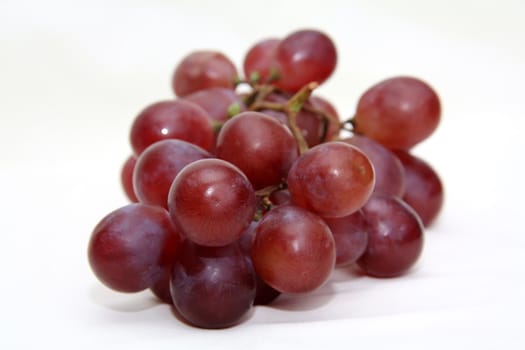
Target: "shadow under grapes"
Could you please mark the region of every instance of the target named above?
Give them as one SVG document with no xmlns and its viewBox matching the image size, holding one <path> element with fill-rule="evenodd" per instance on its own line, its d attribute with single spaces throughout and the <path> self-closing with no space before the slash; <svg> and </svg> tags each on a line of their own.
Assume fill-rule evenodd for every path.
<svg viewBox="0 0 525 350">
<path fill-rule="evenodd" d="M 327 304 L 333 299 L 335 291 L 330 281 L 314 292 L 302 294 L 282 294 L 273 302 L 266 306 L 272 308 L 289 311 L 300 311 L 313 310 L 322 307 Z"/>
<path fill-rule="evenodd" d="M 123 293 L 115 292 L 101 285 L 93 285 L 90 289 L 89 296 L 92 301 L 100 306 L 121 312 L 140 312 L 152 308 L 161 304 L 155 296 L 148 290 L 138 293 Z"/>
</svg>

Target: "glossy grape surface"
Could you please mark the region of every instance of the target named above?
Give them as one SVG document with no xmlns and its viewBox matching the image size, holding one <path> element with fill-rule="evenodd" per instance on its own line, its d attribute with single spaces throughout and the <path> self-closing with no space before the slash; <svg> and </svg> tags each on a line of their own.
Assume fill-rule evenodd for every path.
<svg viewBox="0 0 525 350">
<path fill-rule="evenodd" d="M 299 207 L 288 205 L 282 205 L 274 208 L 264 216 L 257 226 L 251 252 L 253 263 L 257 272 L 262 279 L 276 290 L 286 293 L 301 293 L 313 291 L 325 283 L 333 270 L 336 256 L 335 243 L 329 228 L 323 220 L 314 214 Z"/>
<path fill-rule="evenodd" d="M 405 273 L 416 263 L 422 251 L 424 240 L 423 225 L 414 210 L 397 197 L 382 195 L 374 195 L 362 209 L 369 226 L 369 236 L 367 248 L 364 253 L 357 261 L 358 265 L 369 275 L 379 277 L 394 277 Z"/>
<path fill-rule="evenodd" d="M 234 245 L 222 247 L 204 247 L 185 241 L 179 258 L 173 266 L 171 278 L 171 293 L 174 305 L 182 317 L 192 325 L 203 328 L 223 328 L 232 326 L 238 323 L 252 309 L 256 288 L 254 275 L 243 253 Z"/>
<path fill-rule="evenodd" d="M 149 288 L 160 279 L 164 267 L 170 265 L 175 259 L 181 243 L 180 238 L 165 209 L 159 207 L 136 203 L 118 209 L 109 214 L 98 223 L 92 232 L 88 248 L 88 257 L 91 268 L 100 281 L 110 288 L 122 292 L 137 292 Z"/>
<path fill-rule="evenodd" d="M 200 90 L 185 96 L 183 99 L 193 102 L 203 108 L 213 120 L 225 122 L 229 117 L 228 110 L 231 105 L 236 104 L 239 106 L 239 111 L 244 111 L 246 108 L 243 103 L 241 98 L 232 89 L 220 87 L 207 88 L 209 89 Z"/>
<path fill-rule="evenodd" d="M 163 268 L 160 277 L 150 288 L 151 292 L 162 302 L 168 304 L 174 304 L 171 296 L 170 287 L 171 276 L 172 264 L 170 264 Z"/>
<path fill-rule="evenodd" d="M 395 77 L 383 81 L 369 88 L 359 99 L 356 114 L 354 119 L 356 132 L 367 136 L 377 141 L 390 149 L 400 149 L 407 150 L 425 139 L 432 134 L 439 124 L 441 111 L 439 97 L 429 85 L 418 79 L 410 77 Z"/>
<path fill-rule="evenodd" d="M 151 103 L 133 119 L 129 137 L 133 152 L 120 169 L 121 186 L 132 203 L 107 215 L 94 228 L 88 246 L 88 259 L 95 276 L 107 286 L 119 292 L 139 292 L 148 289 L 175 317 L 191 326 L 210 329 L 231 327 L 248 319 L 255 305 L 271 305 L 263 313 L 276 309 L 295 312 L 302 308 L 312 311 L 322 303 L 333 301 L 330 294 L 346 288 L 345 275 L 354 283 L 353 273 L 383 278 L 400 276 L 414 269 L 423 250 L 424 228 L 434 222 L 443 204 L 443 187 L 439 176 L 429 164 L 409 153 L 413 147 L 431 135 L 439 124 L 441 112 L 439 97 L 430 85 L 417 78 L 402 76 L 384 80 L 364 92 L 358 102 L 354 116 L 341 121 L 335 105 L 318 94 L 318 86 L 330 78 L 338 63 L 337 50 L 330 37 L 316 29 L 296 30 L 284 37 L 263 39 L 249 48 L 242 63 L 243 76 L 239 76 L 234 63 L 219 50 L 195 50 L 181 59 L 170 77 L 174 98 Z M 335 266 L 340 268 L 331 283 L 312 295 L 294 295 L 316 291 L 328 281 Z M 254 23 L 263 24 L 265 19 L 259 16 Z"/>
<path fill-rule="evenodd" d="M 273 69 L 277 70 L 277 64 L 275 61 L 275 53 L 277 45 L 280 43 L 280 39 L 270 38 L 261 41 L 257 43 L 249 49 L 245 56 L 243 63 L 243 70 L 246 78 L 248 79 L 252 78 L 252 74 L 257 74 L 259 78 L 259 82 L 263 83 L 269 80 L 272 70 Z"/>
<path fill-rule="evenodd" d="M 394 153 L 376 141 L 365 136 L 359 135 L 354 135 L 350 138 L 344 139 L 343 141 L 359 148 L 369 159 L 374 167 L 375 173 L 375 181 L 374 192 L 389 194 L 400 197 L 403 195 L 405 188 L 405 179 L 403 166 Z"/>
<path fill-rule="evenodd" d="M 171 185 L 176 176 L 183 167 L 197 160 L 212 157 L 209 153 L 203 149 L 184 141 L 172 139 L 160 141 L 147 148 L 139 157 L 136 164 L 133 176 L 133 184 L 134 190 L 139 200 L 144 203 L 161 206 L 167 208 L 167 203 L 168 193 Z"/>
<path fill-rule="evenodd" d="M 244 112 L 229 120 L 225 123 L 219 133 L 216 148 L 216 155 L 220 158 L 232 163 L 242 170 L 251 182 L 256 190 L 272 185 L 278 184 L 281 180 L 285 179 L 292 164 L 298 157 L 298 151 L 296 142 L 288 128 L 272 118 L 262 113 L 249 111 Z"/>
<path fill-rule="evenodd" d="M 406 188 L 402 198 L 408 204 L 418 213 L 425 227 L 430 226 L 434 221 L 440 212 L 443 205 L 444 197 L 444 190 L 442 182 L 436 171 L 426 162 L 422 159 L 403 151 L 397 151 L 396 154 L 402 163 L 404 168 L 404 172 L 406 180 Z"/>
<path fill-rule="evenodd" d="M 138 158 L 134 155 L 130 155 L 126 160 L 123 165 L 121 169 L 121 184 L 125 194 L 131 202 L 138 202 L 138 199 L 135 194 L 133 187 L 133 174 L 135 166 Z"/>
<path fill-rule="evenodd" d="M 350 215 L 340 218 L 326 218 L 324 219 L 331 231 L 335 240 L 336 250 L 336 266 L 344 266 L 354 263 L 364 252 L 367 246 L 368 240 L 368 224 L 362 211 L 358 211 Z"/>
<path fill-rule="evenodd" d="M 339 130 L 339 121 L 337 116 L 333 114 L 335 110 L 329 106 L 327 101 L 323 101 L 319 98 L 312 96 L 306 101 L 305 106 L 313 109 L 317 109 L 328 114 L 328 118 L 325 122 L 322 116 L 317 114 L 304 108 L 298 113 L 296 123 L 309 147 L 312 147 L 332 138 L 338 134 Z M 261 112 L 270 116 L 278 120 L 285 125 L 289 126 L 288 116 L 283 112 L 272 110 L 261 110 Z M 267 101 L 285 104 L 292 94 L 271 94 L 267 97 Z"/>
<path fill-rule="evenodd" d="M 324 98 L 316 95 L 311 95 L 308 102 L 312 107 L 325 113 L 325 114 L 328 119 L 328 124 L 325 137 L 325 141 L 330 141 L 339 135 L 340 129 L 340 119 L 339 114 L 335 107 L 331 102 Z"/>
<path fill-rule="evenodd" d="M 157 102 L 147 107 L 136 117 L 131 128 L 130 139 L 133 150 L 138 155 L 144 151 L 148 146 L 158 141 L 168 139 L 178 139 L 192 143 L 204 149 L 208 150 L 212 149 L 214 137 L 210 121 L 210 117 L 206 111 L 192 102 L 181 100 L 165 101 Z"/>
<path fill-rule="evenodd" d="M 275 191 L 270 194 L 269 198 L 270 202 L 274 205 L 278 205 L 289 204 L 291 203 L 291 196 L 288 190 L 286 189 L 282 189 L 284 190 Z"/>
<path fill-rule="evenodd" d="M 254 268 L 251 256 L 251 251 L 256 232 L 257 222 L 253 221 L 248 228 L 243 234 L 241 238 L 238 243 L 241 250 L 245 255 L 250 266 L 253 270 L 256 280 L 256 294 L 254 300 L 254 305 L 267 305 L 274 301 L 281 293 L 266 283 L 257 273 Z"/>
<path fill-rule="evenodd" d="M 180 97 L 185 96 L 199 90 L 215 87 L 221 87 L 234 89 L 234 82 L 237 76 L 237 71 L 235 66 L 231 60 L 220 51 L 195 51 L 186 56 L 177 66 L 173 75 L 172 82 L 172 87 L 175 94 Z"/>
<path fill-rule="evenodd" d="M 297 91 L 302 87 L 311 82 L 323 83 L 332 73 L 335 69 L 337 61 L 337 54 L 335 45 L 327 35 L 317 30 L 300 30 L 290 34 L 281 41 L 276 48 L 275 57 L 277 63 L 280 70 L 280 78 L 273 83 L 281 89 L 291 92 Z"/>
<path fill-rule="evenodd" d="M 327 142 L 314 147 L 305 152 L 292 166 L 288 175 L 288 189 L 291 195 L 292 203 L 309 210 L 323 217 L 343 217 L 351 214 L 360 209 L 371 195 L 374 185 L 374 169 L 367 157 L 355 147 L 342 142 Z"/>
<path fill-rule="evenodd" d="M 238 239 L 249 225 L 253 218 L 255 212 L 257 200 L 252 185 L 243 173 L 231 163 L 218 159 L 204 159 L 193 163 L 185 167 L 176 177 L 169 191 L 168 202 L 169 211 L 172 219 L 185 237 L 195 243 L 207 246 L 222 246 L 232 243 Z"/>
</svg>

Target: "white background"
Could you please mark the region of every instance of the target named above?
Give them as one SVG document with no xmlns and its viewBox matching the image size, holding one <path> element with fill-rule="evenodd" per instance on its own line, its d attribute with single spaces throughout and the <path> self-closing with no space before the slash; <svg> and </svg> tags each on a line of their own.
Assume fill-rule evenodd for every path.
<svg viewBox="0 0 525 350">
<path fill-rule="evenodd" d="M 0 10 L 0 349 L 68 348 L 180 349 L 184 346 L 233 349 L 273 347 L 306 348 L 335 345 L 351 348 L 520 349 L 525 345 L 523 318 L 525 303 L 523 204 L 525 197 L 523 184 L 525 51 L 525 2 L 520 0 L 478 1 L 415 1 L 406 0 L 358 1 L 204 1 L 150 0 L 65 2 L 2 0 Z M 282 300 L 272 307 L 258 307 L 246 322 L 228 330 L 204 331 L 180 323 L 165 305 L 158 304 L 149 294 L 123 295 L 108 290 L 95 279 L 87 264 L 86 251 L 91 229 L 106 213 L 126 203 L 119 184 L 119 169 L 130 152 L 127 135 L 133 118 L 145 105 L 171 96 L 170 77 L 177 61 L 194 49 L 220 49 L 240 65 L 244 53 L 255 41 L 270 36 L 281 37 L 294 30 L 307 27 L 319 28 L 329 34 L 338 45 L 339 61 L 335 74 L 318 92 L 334 102 L 342 116 L 351 116 L 360 93 L 379 80 L 404 73 L 427 80 L 440 94 L 443 106 L 442 123 L 434 136 L 413 151 L 436 167 L 445 184 L 446 202 L 441 217 L 428 232 L 423 257 L 412 273 L 397 279 L 382 280 L 356 276 L 339 271 L 328 285 L 310 296 Z"/>
</svg>

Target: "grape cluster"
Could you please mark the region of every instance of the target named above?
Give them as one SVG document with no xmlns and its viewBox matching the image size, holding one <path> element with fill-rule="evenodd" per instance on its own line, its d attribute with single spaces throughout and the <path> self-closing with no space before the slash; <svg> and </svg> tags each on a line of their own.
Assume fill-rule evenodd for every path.
<svg viewBox="0 0 525 350">
<path fill-rule="evenodd" d="M 171 85 L 176 98 L 153 103 L 138 113 L 131 127 L 130 140 L 133 153 L 125 162 L 121 173 L 122 185 L 131 203 L 108 214 L 94 227 L 88 247 L 88 257 L 93 273 L 108 287 L 120 292 L 137 292 L 149 289 L 164 302 L 172 304 L 176 313 L 189 324 L 204 328 L 222 328 L 239 324 L 254 305 L 269 304 L 282 293 L 309 293 L 327 282 L 335 268 L 357 268 L 371 277 L 393 277 L 402 275 L 416 263 L 423 249 L 424 227 L 432 224 L 443 204 L 443 187 L 439 177 L 429 164 L 409 152 L 413 147 L 433 133 L 441 119 L 439 97 L 428 84 L 416 78 L 404 76 L 387 79 L 369 88 L 359 99 L 355 115 L 343 121 L 329 101 L 316 95 L 314 90 L 333 74 L 337 61 L 336 47 L 327 35 L 317 30 L 298 30 L 283 38 L 268 38 L 257 43 L 245 54 L 242 76 L 228 57 L 217 51 L 196 51 L 183 58 L 174 71 Z"/>
</svg>

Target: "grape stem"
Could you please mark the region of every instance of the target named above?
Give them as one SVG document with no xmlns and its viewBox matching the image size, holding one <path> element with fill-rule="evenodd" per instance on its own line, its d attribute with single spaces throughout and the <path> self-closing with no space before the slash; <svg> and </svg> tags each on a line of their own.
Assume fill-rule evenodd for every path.
<svg viewBox="0 0 525 350">
<path fill-rule="evenodd" d="M 297 143 L 300 155 L 308 150 L 308 145 L 300 129 L 297 124 L 297 116 L 303 107 L 315 88 L 316 88 L 320 85 L 316 82 L 311 82 L 303 87 L 284 104 L 266 101 L 263 100 L 269 93 L 273 92 L 273 88 L 268 94 L 260 98 L 260 94 L 258 94 L 249 108 L 251 110 L 261 110 L 268 109 L 283 112 L 287 115 L 289 127 Z"/>
<path fill-rule="evenodd" d="M 251 85 L 254 90 L 244 98 L 244 102 L 246 106 L 248 106 L 250 110 L 256 110 L 249 107 L 259 104 L 267 98 L 271 93 L 275 91 L 275 87 L 271 85 Z"/>
<path fill-rule="evenodd" d="M 224 122 L 213 120 L 210 121 L 212 129 L 214 133 L 214 134 L 218 134 L 218 133 L 222 127 L 224 123 Z"/>
<path fill-rule="evenodd" d="M 262 217 L 266 211 L 270 210 L 273 206 L 273 204 L 269 198 L 272 193 L 288 188 L 285 178 L 279 184 L 273 185 L 268 186 L 258 190 L 255 192 L 256 196 L 260 198 L 261 210 L 257 210 L 254 216 L 254 221 L 259 221 Z"/>
<path fill-rule="evenodd" d="M 238 76 L 234 76 L 233 83 L 235 87 L 236 87 L 242 84 L 246 84 L 250 86 L 256 90 L 258 85 L 268 85 L 280 78 L 280 71 L 275 68 L 271 68 L 268 77 L 265 82 L 261 82 L 261 74 L 257 71 L 252 71 L 247 79 L 243 79 Z"/>
<path fill-rule="evenodd" d="M 315 88 L 317 88 L 319 84 L 315 82 L 306 85 L 289 100 L 286 105 L 286 110 L 288 119 L 288 123 L 293 134 L 298 144 L 299 152 L 301 154 L 305 153 L 308 149 L 308 145 L 300 129 L 297 124 L 297 116 L 300 111 L 305 103 L 308 99 Z"/>
<path fill-rule="evenodd" d="M 310 106 L 308 105 L 304 105 L 303 108 L 304 110 L 317 116 L 321 119 L 322 124 L 322 128 L 320 138 L 320 143 L 324 143 L 326 140 L 330 123 L 330 119 L 338 119 L 334 117 L 330 118 L 329 114 L 325 113 L 325 112 L 318 109 Z"/>
<path fill-rule="evenodd" d="M 288 188 L 287 187 L 287 185 L 286 180 L 283 179 L 279 184 L 273 185 L 268 186 L 258 190 L 255 192 L 258 197 L 267 197 L 273 193 L 274 192 Z"/>
</svg>

